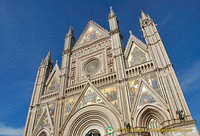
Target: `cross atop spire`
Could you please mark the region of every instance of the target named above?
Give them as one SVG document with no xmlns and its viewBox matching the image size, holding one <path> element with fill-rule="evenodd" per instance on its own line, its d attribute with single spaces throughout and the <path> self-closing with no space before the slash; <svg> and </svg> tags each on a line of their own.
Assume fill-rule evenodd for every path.
<svg viewBox="0 0 200 136">
<path fill-rule="evenodd" d="M 109 18 L 111 18 L 115 16 L 115 14 L 112 8 L 112 6 L 110 6 L 110 11 Z"/>
</svg>

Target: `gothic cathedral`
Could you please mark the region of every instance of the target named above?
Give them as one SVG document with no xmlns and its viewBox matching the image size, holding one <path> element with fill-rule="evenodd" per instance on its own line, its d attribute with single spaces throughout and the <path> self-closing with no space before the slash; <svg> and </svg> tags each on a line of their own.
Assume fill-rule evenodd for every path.
<svg viewBox="0 0 200 136">
<path fill-rule="evenodd" d="M 57 63 L 53 66 L 50 51 L 42 61 L 39 67 L 34 87 L 24 132 L 24 136 L 199 136 L 195 120 L 193 120 L 175 73 L 156 27 L 152 19 L 142 11 L 140 21 L 141 28 L 145 40 L 145 44 L 131 33 L 126 46 L 124 50 L 122 43 L 122 37 L 119 27 L 117 18 L 111 7 L 108 19 L 109 23 L 110 31 L 106 30 L 92 20 L 91 19 L 76 42 L 74 37 L 72 28 L 71 26 L 65 38 L 64 49 L 62 53 L 62 63 L 60 69 Z"/>
</svg>

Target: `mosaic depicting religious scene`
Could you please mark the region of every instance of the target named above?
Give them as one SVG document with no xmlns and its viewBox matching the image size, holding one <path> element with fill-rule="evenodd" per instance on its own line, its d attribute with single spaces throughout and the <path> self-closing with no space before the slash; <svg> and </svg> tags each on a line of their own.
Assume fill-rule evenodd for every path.
<svg viewBox="0 0 200 136">
<path fill-rule="evenodd" d="M 148 103 L 154 103 L 155 101 L 155 99 L 153 97 L 144 85 L 143 86 L 140 99 L 139 104 L 139 106 L 141 106 Z"/>
<path fill-rule="evenodd" d="M 85 45 L 90 43 L 103 37 L 104 35 L 97 31 L 96 28 L 95 28 L 91 26 L 84 35 L 82 39 L 79 44 L 79 46 Z"/>
<path fill-rule="evenodd" d="M 153 88 L 161 97 L 163 96 L 161 92 L 160 86 L 157 78 L 157 75 L 154 73 L 146 75 L 145 74 L 144 78 Z"/>
<path fill-rule="evenodd" d="M 47 89 L 46 94 L 53 92 L 58 91 L 60 83 L 60 79 L 58 75 L 55 73 L 48 86 L 47 85 Z"/>
<path fill-rule="evenodd" d="M 79 104 L 77 108 L 77 110 L 83 107 L 84 106 L 92 104 L 96 104 L 99 103 L 97 104 L 103 103 L 103 102 L 99 96 L 97 95 L 95 91 L 93 91 L 93 89 L 89 87 L 82 99 Z"/>
<path fill-rule="evenodd" d="M 102 89 L 101 92 L 107 99 L 112 105 L 114 105 L 115 108 L 119 109 L 118 103 L 118 99 L 117 96 L 118 98 L 116 87 L 112 86 L 114 87 L 105 88 L 107 89 Z"/>
<path fill-rule="evenodd" d="M 43 105 L 41 107 L 37 109 L 37 116 L 36 123 L 37 123 L 45 109 L 47 108 L 45 107 L 47 106 Z"/>
<path fill-rule="evenodd" d="M 136 46 L 136 45 L 132 47 L 130 54 L 128 59 L 129 63 L 130 66 L 134 66 L 140 64 L 141 64 L 147 61 L 145 54 L 143 51 L 140 51 L 142 50 L 137 47 Z"/>
<path fill-rule="evenodd" d="M 42 122 L 42 127 L 50 128 L 50 122 L 48 118 L 48 115 L 46 114 Z"/>
<path fill-rule="evenodd" d="M 50 116 L 52 120 L 52 123 L 54 123 L 54 119 L 55 107 L 55 103 L 51 103 L 50 105 L 49 103 L 49 110 Z"/>
<path fill-rule="evenodd" d="M 66 98 L 65 100 L 64 113 L 64 118 L 66 118 L 69 114 L 72 109 L 78 98 L 78 96 L 73 96 L 75 97 Z"/>
<path fill-rule="evenodd" d="M 139 84 L 139 80 L 133 80 L 129 82 L 130 92 L 130 98 L 131 104 L 133 104 L 135 95 L 136 93 L 136 89 L 137 89 Z"/>
</svg>

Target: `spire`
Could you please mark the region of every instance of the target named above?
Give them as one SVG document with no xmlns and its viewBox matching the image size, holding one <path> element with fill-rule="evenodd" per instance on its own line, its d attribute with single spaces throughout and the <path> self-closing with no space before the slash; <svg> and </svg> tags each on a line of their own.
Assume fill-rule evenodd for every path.
<svg viewBox="0 0 200 136">
<path fill-rule="evenodd" d="M 73 30 L 71 26 L 70 26 L 67 36 L 73 36 Z"/>
<path fill-rule="evenodd" d="M 143 11 L 142 9 L 141 11 L 141 19 L 144 20 L 142 19 L 147 19 L 147 17 Z"/>
<path fill-rule="evenodd" d="M 115 14 L 111 6 L 110 7 L 110 11 L 109 18 L 116 16 L 115 15 Z"/>
<path fill-rule="evenodd" d="M 51 51 L 50 49 L 45 59 L 45 62 L 50 62 L 51 60 Z"/>
</svg>

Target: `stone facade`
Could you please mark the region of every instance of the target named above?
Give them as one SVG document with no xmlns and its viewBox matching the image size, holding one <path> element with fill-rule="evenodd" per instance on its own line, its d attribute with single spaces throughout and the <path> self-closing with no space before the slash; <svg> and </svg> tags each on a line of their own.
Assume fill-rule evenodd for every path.
<svg viewBox="0 0 200 136">
<path fill-rule="evenodd" d="M 62 53 L 62 63 L 60 69 L 57 63 L 53 66 L 51 59 L 51 55 L 50 51 L 45 59 L 41 63 L 39 67 L 34 87 L 24 132 L 24 136 L 102 136 L 106 135 L 119 136 L 131 135 L 138 136 L 180 136 L 185 135 L 199 136 L 196 126 L 196 122 L 192 118 L 172 65 L 169 59 L 156 27 L 152 19 L 142 11 L 140 21 L 141 27 L 146 43 L 144 43 L 134 36 L 131 31 L 125 50 L 123 49 L 122 40 L 117 18 L 111 7 L 108 19 L 109 21 L 110 31 L 106 30 L 91 20 L 89 22 L 76 42 L 73 33 L 72 26 L 66 35 L 65 40 L 64 49 Z M 113 129 L 114 133 L 108 134 Z M 109 131 L 107 127 L 112 127 Z"/>
</svg>

